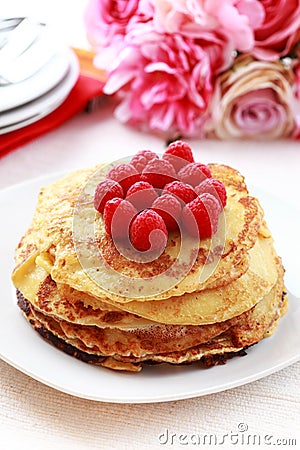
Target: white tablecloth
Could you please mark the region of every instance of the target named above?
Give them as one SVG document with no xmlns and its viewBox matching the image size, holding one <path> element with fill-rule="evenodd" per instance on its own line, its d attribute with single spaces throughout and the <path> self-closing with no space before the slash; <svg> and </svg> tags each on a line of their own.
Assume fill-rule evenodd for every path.
<svg viewBox="0 0 300 450">
<path fill-rule="evenodd" d="M 7 450 L 42 450 L 69 450 L 108 449 L 125 450 L 199 448 L 241 449 L 246 448 L 286 448 L 299 449 L 299 396 L 299 378 L 300 362 L 263 380 L 229 391 L 195 399 L 176 401 L 168 403 L 131 405 L 127 404 L 104 404 L 69 396 L 45 386 L 1 362 L 0 367 L 1 380 L 0 405 L 0 447 Z M 261 436 L 261 445 L 254 446 L 236 445 L 221 445 L 223 435 L 237 434 L 241 423 L 248 426 L 247 434 L 251 436 Z M 205 435 L 217 435 L 217 446 L 201 445 L 192 445 L 192 434 Z M 297 439 L 297 446 L 274 446 L 275 439 Z M 179 444 L 179 434 L 187 434 L 190 441 L 188 445 Z M 166 429 L 171 434 L 177 434 L 177 439 L 162 445 L 166 440 Z M 265 435 L 274 437 L 266 439 L 266 445 L 262 445 Z"/>
<path fill-rule="evenodd" d="M 300 379 L 300 362 L 266 378 L 232 390 L 194 399 L 152 404 L 108 404 L 76 398 L 47 387 L 0 361 L 0 449 L 6 450 L 35 449 L 112 449 L 207 448 L 300 448 Z M 163 151 L 164 143 L 156 137 L 135 132 L 117 123 L 112 117 L 110 107 L 106 106 L 91 114 L 80 114 L 56 130 L 13 152 L 0 160 L 0 189 L 34 177 L 88 166 L 107 160 L 112 160 L 146 147 L 158 151 Z M 246 176 L 246 181 L 283 200 L 298 206 L 300 187 L 300 142 L 240 143 L 211 142 L 192 142 L 198 161 L 226 163 L 237 168 Z M 79 23 L 79 14 L 85 2 L 84 0 L 40 2 L 34 0 L 25 2 L 11 1 L 6 3 L 5 8 L 16 6 L 48 15 L 53 23 L 59 24 L 63 28 L 64 19 L 73 24 L 72 44 L 76 45 L 80 43 L 74 27 Z M 236 440 L 235 435 L 242 432 L 243 426 L 251 437 L 249 445 Z M 82 38 L 82 28 L 78 33 Z M 226 443 L 222 444 L 224 435 Z"/>
</svg>

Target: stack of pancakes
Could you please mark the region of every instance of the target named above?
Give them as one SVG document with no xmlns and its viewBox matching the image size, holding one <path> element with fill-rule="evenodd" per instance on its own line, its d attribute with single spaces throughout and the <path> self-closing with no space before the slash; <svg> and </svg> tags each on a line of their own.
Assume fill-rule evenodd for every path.
<svg viewBox="0 0 300 450">
<path fill-rule="evenodd" d="M 101 216 L 93 209 L 93 195 L 95 187 L 103 175 L 100 167 L 75 172 L 41 190 L 33 220 L 16 251 L 16 266 L 12 277 L 17 291 L 18 303 L 29 322 L 45 339 L 64 351 L 84 361 L 118 370 L 140 371 L 143 363 L 167 362 L 173 364 L 182 364 L 198 361 L 207 366 L 223 363 L 231 356 L 245 354 L 244 350 L 272 333 L 287 307 L 283 278 L 284 270 L 273 246 L 273 240 L 264 219 L 263 211 L 257 199 L 249 195 L 243 177 L 235 170 L 227 166 L 209 164 L 212 176 L 222 181 L 226 187 L 228 200 L 215 237 L 189 245 L 177 231 L 170 235 L 166 249 L 154 260 L 140 261 L 121 253 L 105 230 Z"/>
</svg>

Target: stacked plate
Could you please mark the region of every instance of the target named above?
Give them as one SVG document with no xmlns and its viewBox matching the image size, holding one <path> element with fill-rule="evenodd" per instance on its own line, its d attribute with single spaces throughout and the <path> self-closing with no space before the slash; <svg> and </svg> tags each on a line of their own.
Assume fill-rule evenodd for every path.
<svg viewBox="0 0 300 450">
<path fill-rule="evenodd" d="M 77 81 L 79 73 L 79 66 L 75 54 L 67 47 L 61 45 L 53 31 L 44 24 L 35 22 L 27 18 L 10 18 L 0 19 L 0 135 L 16 130 L 35 122 L 53 111 L 62 104 Z"/>
</svg>

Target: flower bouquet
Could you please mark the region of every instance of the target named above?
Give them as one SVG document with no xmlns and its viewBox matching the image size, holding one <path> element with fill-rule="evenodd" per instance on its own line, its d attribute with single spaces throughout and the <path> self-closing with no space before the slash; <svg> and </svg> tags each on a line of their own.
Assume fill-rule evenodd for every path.
<svg viewBox="0 0 300 450">
<path fill-rule="evenodd" d="M 162 134 L 166 139 L 211 137 L 223 139 L 241 138 L 252 139 L 298 138 L 300 117 L 300 0 L 104 0 L 89 0 L 85 15 L 85 21 L 89 40 L 98 53 L 93 64 L 107 72 L 107 78 L 103 93 L 117 97 L 115 115 L 119 120 L 145 130 Z"/>
</svg>

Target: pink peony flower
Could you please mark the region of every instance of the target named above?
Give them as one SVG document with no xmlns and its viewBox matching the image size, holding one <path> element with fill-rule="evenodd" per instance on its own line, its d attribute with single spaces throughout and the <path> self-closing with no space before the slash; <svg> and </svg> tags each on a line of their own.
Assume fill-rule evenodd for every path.
<svg viewBox="0 0 300 450">
<path fill-rule="evenodd" d="M 116 0 L 112 1 L 108 0 L 90 0 L 85 11 L 85 24 L 87 32 L 87 36 L 91 44 L 97 48 L 106 46 L 111 44 L 112 40 L 117 36 L 122 37 L 126 34 L 127 26 L 131 19 L 146 21 L 151 17 L 153 10 L 151 3 L 151 0 Z"/>
<path fill-rule="evenodd" d="M 206 119 L 206 113 L 212 92 L 212 80 L 209 56 L 203 49 L 192 40 L 176 34 L 172 35 L 155 33 L 146 23 L 147 32 L 139 30 L 136 34 L 127 35 L 126 42 L 119 46 L 118 55 L 114 55 L 114 59 L 108 67 L 108 80 L 104 88 L 104 93 L 113 94 L 118 92 L 121 102 L 116 110 L 116 115 L 119 120 L 160 132 L 169 137 L 178 135 L 191 136 L 201 136 L 203 125 Z M 106 65 L 108 52 L 101 53 L 95 61 L 95 65 L 102 66 L 104 60 Z"/>
<path fill-rule="evenodd" d="M 293 138 L 296 140 L 300 140 L 300 122 L 299 118 L 298 118 L 295 129 L 295 133 L 293 134 Z"/>
<path fill-rule="evenodd" d="M 232 42 L 223 34 L 217 30 L 204 32 L 201 37 L 200 32 L 197 38 L 193 39 L 195 45 L 199 45 L 207 54 L 209 58 L 211 70 L 213 75 L 217 75 L 227 69 L 233 64 L 234 48 Z"/>
<path fill-rule="evenodd" d="M 210 134 L 222 139 L 235 138 L 256 138 L 272 139 L 291 136 L 295 126 L 295 116 L 292 87 L 293 72 L 280 62 L 272 62 L 256 61 L 248 57 L 240 57 L 237 64 L 220 78 L 212 104 L 212 120 Z"/>
<path fill-rule="evenodd" d="M 295 103 L 296 118 L 296 122 L 295 131 L 293 135 L 296 139 L 300 139 L 300 62 L 298 62 L 294 68 L 295 78 L 295 100 L 294 105 Z M 298 53 L 299 53 L 300 49 L 298 49 Z"/>
<path fill-rule="evenodd" d="M 156 27 L 158 31 L 172 33 L 177 32 L 190 37 L 202 37 L 204 33 L 216 31 L 225 36 L 232 42 L 232 46 L 238 51 L 245 52 L 252 50 L 254 43 L 254 29 L 262 24 L 264 17 L 264 9 L 258 0 L 196 0 L 192 1 L 188 0 L 153 0 L 155 8 L 154 21 Z"/>
<path fill-rule="evenodd" d="M 297 64 L 294 71 L 295 71 L 295 84 L 296 96 L 300 101 L 300 63 L 298 64 Z"/>
<path fill-rule="evenodd" d="M 114 113 L 119 120 L 149 130 L 161 133 L 169 139 L 179 136 L 190 137 L 216 136 L 220 138 L 270 138 L 296 136 L 300 137 L 300 114 L 295 105 L 300 104 L 300 71 L 299 57 L 292 60 L 299 49 L 296 44 L 300 39 L 300 0 L 89 0 L 85 16 L 88 39 L 98 51 L 94 65 L 106 70 L 108 76 L 103 93 L 114 96 L 120 101 Z M 294 54 L 280 61 L 281 57 L 288 56 L 292 50 Z M 237 57 L 237 51 L 245 54 Z"/>
<path fill-rule="evenodd" d="M 262 25 L 255 30 L 255 45 L 252 53 L 256 58 L 269 61 L 273 61 L 280 57 L 288 54 L 295 44 L 300 38 L 300 0 L 261 0 L 261 4 L 265 10 L 265 19 Z"/>
</svg>

